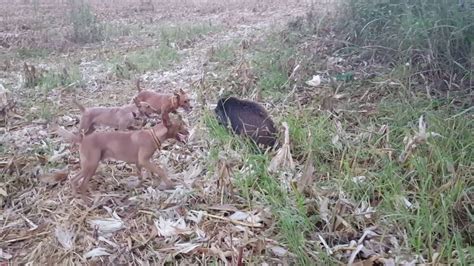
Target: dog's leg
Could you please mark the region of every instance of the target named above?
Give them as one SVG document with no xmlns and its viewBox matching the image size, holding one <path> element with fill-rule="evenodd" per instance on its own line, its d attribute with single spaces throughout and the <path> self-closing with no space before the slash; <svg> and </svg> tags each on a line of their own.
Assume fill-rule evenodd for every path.
<svg viewBox="0 0 474 266">
<path fill-rule="evenodd" d="M 139 164 L 149 171 L 150 171 L 150 173 L 158 175 L 159 179 L 164 182 L 166 186 L 165 185 L 166 190 L 174 187 L 174 183 L 170 180 L 169 180 L 165 171 L 165 170 L 158 166 L 153 164 L 150 160 L 151 156 L 153 155 L 154 151 L 150 153 L 149 151 L 145 152 L 141 151 L 139 151 Z"/>
<path fill-rule="evenodd" d="M 139 163 L 136 164 L 138 176 L 141 178 L 143 178 L 143 175 L 142 168 Z"/>
<path fill-rule="evenodd" d="M 82 154 L 81 152 L 81 157 L 83 157 L 81 163 L 81 175 L 83 178 L 81 183 L 79 187 L 79 193 L 80 193 L 83 200 L 87 203 L 89 203 L 89 201 L 85 195 L 87 191 L 89 179 L 95 174 L 99 164 L 101 157 L 100 150 L 96 150 L 92 151 L 89 150 L 89 152 Z M 75 181 L 78 182 L 79 180 Z"/>
<path fill-rule="evenodd" d="M 88 128 L 88 130 L 83 133 L 86 135 L 88 135 L 94 132 L 95 130 L 94 124 L 92 122 Z"/>
<path fill-rule="evenodd" d="M 143 173 L 142 168 L 138 162 L 136 165 L 137 171 L 139 178 L 139 184 L 142 184 L 144 179 L 143 177 Z"/>
<path fill-rule="evenodd" d="M 86 195 L 88 188 L 88 183 L 90 178 L 94 175 L 98 165 L 98 162 L 97 165 L 87 169 L 84 174 L 84 178 L 82 180 L 81 184 L 79 188 L 79 192 L 81 197 L 85 203 L 89 204 L 90 202 Z"/>
<path fill-rule="evenodd" d="M 74 196 L 77 196 L 77 192 L 78 184 L 79 181 L 82 177 L 82 168 L 78 173 L 71 178 L 70 182 L 72 191 Z"/>
<path fill-rule="evenodd" d="M 90 116 L 87 114 L 83 114 L 80 120 L 79 127 L 79 134 L 83 134 L 82 133 L 86 135 L 93 132 L 88 132 L 91 131 L 92 123 Z"/>
<path fill-rule="evenodd" d="M 165 127 L 169 128 L 170 126 L 170 120 L 169 113 L 165 111 L 162 111 L 162 121 L 165 126 Z"/>
</svg>

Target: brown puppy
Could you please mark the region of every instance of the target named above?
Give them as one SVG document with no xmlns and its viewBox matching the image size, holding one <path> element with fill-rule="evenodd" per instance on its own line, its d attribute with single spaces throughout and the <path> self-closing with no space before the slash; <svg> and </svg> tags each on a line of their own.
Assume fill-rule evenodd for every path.
<svg viewBox="0 0 474 266">
<path fill-rule="evenodd" d="M 255 102 L 246 100 L 242 100 L 235 97 L 220 98 L 214 111 L 220 124 L 227 127 L 229 122 L 232 129 L 236 134 L 244 135 L 248 136 L 258 144 L 261 144 L 267 147 L 273 147 L 277 141 L 277 130 L 272 120 L 264 108 L 259 104 Z"/>
<path fill-rule="evenodd" d="M 189 134 L 183 121 L 180 119 L 170 123 L 170 127 L 166 127 L 161 123 L 150 129 L 124 132 L 95 132 L 86 136 L 80 135 L 76 135 L 62 128 L 56 129 L 57 133 L 68 141 L 81 144 L 79 148 L 81 164 L 81 169 L 71 180 L 73 191 L 77 196 L 77 188 L 81 179 L 84 179 L 80 185 L 80 196 L 85 202 L 89 202 L 85 195 L 87 188 L 88 181 L 95 173 L 100 161 L 110 158 L 136 164 L 140 178 L 142 178 L 142 166 L 153 174 L 158 175 L 167 187 L 172 187 L 173 183 L 168 178 L 166 173 L 161 167 L 153 165 L 150 160 L 157 149 L 159 149 L 162 142 L 168 139 L 174 138 L 181 142 L 185 142 L 185 136 Z"/>
<path fill-rule="evenodd" d="M 108 126 L 120 130 L 125 130 L 132 126 L 136 125 L 138 122 L 137 120 L 154 112 L 147 103 L 141 103 L 134 99 L 134 104 L 130 104 L 119 107 L 98 107 L 86 108 L 80 104 L 74 99 L 73 102 L 80 110 L 82 114 L 79 126 L 79 131 L 87 135 L 95 131 L 94 126 L 101 125 Z"/>
<path fill-rule="evenodd" d="M 144 102 L 148 104 L 150 109 L 151 109 L 162 116 L 162 120 L 165 126 L 170 126 L 169 112 L 175 113 L 179 107 L 182 107 L 184 110 L 189 111 L 192 109 L 189 98 L 185 92 L 181 88 L 178 93 L 170 94 L 162 94 L 158 93 L 148 90 L 141 90 L 138 79 L 137 83 L 138 95 L 133 100 L 139 102 Z"/>
</svg>

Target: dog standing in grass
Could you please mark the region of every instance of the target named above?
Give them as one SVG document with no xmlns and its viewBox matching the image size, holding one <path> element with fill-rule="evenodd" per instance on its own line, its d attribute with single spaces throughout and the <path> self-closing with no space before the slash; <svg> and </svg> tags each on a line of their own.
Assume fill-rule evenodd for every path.
<svg viewBox="0 0 474 266">
<path fill-rule="evenodd" d="M 95 131 L 95 126 L 99 126 L 99 125 L 111 127 L 122 131 L 136 125 L 142 119 L 150 115 L 153 111 L 147 103 L 142 103 L 135 99 L 133 104 L 129 104 L 118 107 L 96 107 L 86 108 L 74 99 L 73 103 L 78 107 L 81 112 L 81 117 L 79 127 L 79 132 L 87 135 Z"/>
<path fill-rule="evenodd" d="M 150 161 L 155 151 L 161 147 L 161 143 L 168 139 L 175 139 L 181 142 L 185 142 L 186 136 L 189 134 L 184 123 L 180 117 L 178 120 L 170 120 L 170 125 L 167 127 L 162 123 L 156 125 L 152 128 L 133 131 L 129 131 L 95 132 L 88 135 L 74 134 L 62 128 L 56 130 L 57 134 L 70 142 L 79 143 L 79 147 L 81 170 L 71 179 L 72 188 L 75 195 L 77 195 L 77 189 L 79 186 L 79 192 L 82 199 L 88 203 L 89 201 L 85 195 L 89 179 L 95 174 L 100 161 L 110 158 L 134 164 L 136 165 L 140 177 L 142 180 L 142 168 L 146 169 L 152 173 L 158 175 L 164 183 L 166 188 L 171 188 L 175 185 L 168 178 L 165 170 Z M 79 185 L 81 178 L 82 182 Z"/>
<path fill-rule="evenodd" d="M 178 108 L 182 108 L 186 111 L 191 111 L 192 107 L 188 96 L 181 88 L 178 92 L 171 94 L 167 94 L 159 93 L 149 90 L 141 90 L 139 82 L 141 81 L 137 80 L 137 84 L 138 94 L 133 100 L 140 103 L 146 103 L 149 105 L 147 107 L 152 110 L 157 114 L 161 114 L 162 120 L 165 126 L 170 126 L 170 122 L 169 113 L 176 113 Z"/>
</svg>

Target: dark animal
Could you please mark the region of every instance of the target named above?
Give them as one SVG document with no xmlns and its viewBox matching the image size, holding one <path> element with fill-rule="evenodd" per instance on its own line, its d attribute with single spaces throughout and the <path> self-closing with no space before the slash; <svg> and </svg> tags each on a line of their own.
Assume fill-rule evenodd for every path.
<svg viewBox="0 0 474 266">
<path fill-rule="evenodd" d="M 272 120 L 264 108 L 259 104 L 255 102 L 247 100 L 242 100 L 235 97 L 220 98 L 214 111 L 220 124 L 227 127 L 229 122 L 232 129 L 236 134 L 248 136 L 255 142 L 266 147 L 274 147 L 277 140 L 277 130 Z"/>
</svg>

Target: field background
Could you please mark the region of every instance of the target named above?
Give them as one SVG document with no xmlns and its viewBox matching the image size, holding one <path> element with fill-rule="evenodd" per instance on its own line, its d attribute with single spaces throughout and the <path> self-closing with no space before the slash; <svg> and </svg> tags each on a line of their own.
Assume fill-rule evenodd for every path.
<svg viewBox="0 0 474 266">
<path fill-rule="evenodd" d="M 0 0 L 0 242 L 0 265 L 35 264 L 126 264 L 283 265 L 323 265 L 468 264 L 473 263 L 474 137 L 473 51 L 474 25 L 471 0 L 454 4 L 443 1 L 400 1 L 395 4 L 375 3 L 371 1 L 247 0 L 105 1 Z M 67 178 L 79 170 L 78 152 L 55 135 L 52 129 L 56 124 L 75 131 L 80 111 L 71 103 L 74 98 L 86 106 L 113 106 L 127 104 L 136 93 L 137 78 L 145 88 L 167 93 L 182 88 L 192 97 L 194 108 L 191 113 L 181 113 L 192 131 L 187 145 L 169 142 L 154 157 L 180 184 L 175 190 L 160 191 L 151 177 L 139 185 L 136 171 L 131 165 L 113 161 L 103 163 L 90 183 L 93 206 L 86 206 L 79 198 L 73 198 Z M 218 98 L 230 94 L 262 102 L 281 130 L 283 143 L 285 122 L 288 127 L 289 139 L 278 152 L 255 154 L 251 145 L 218 125 L 212 113 Z"/>
</svg>

